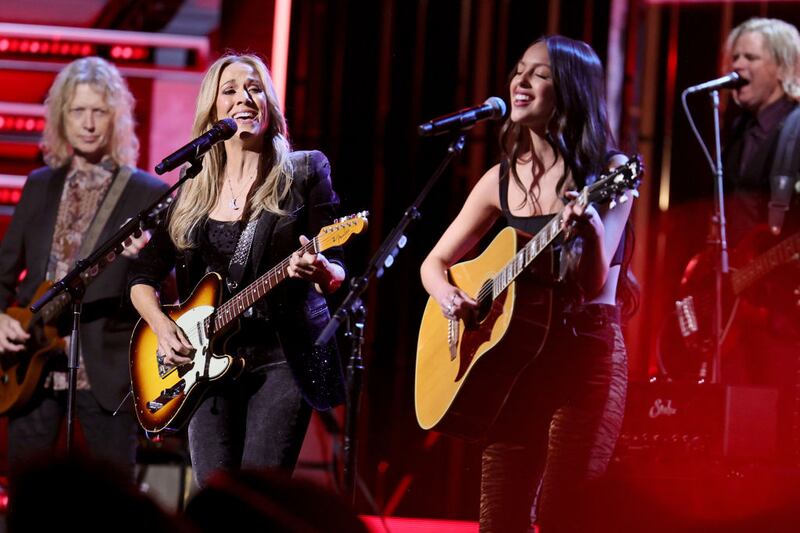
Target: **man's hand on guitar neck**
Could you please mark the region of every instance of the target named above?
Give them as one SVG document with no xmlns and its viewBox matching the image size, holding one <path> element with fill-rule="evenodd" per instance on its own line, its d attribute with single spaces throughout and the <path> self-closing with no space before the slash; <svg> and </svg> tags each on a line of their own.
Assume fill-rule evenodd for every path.
<svg viewBox="0 0 800 533">
<path fill-rule="evenodd" d="M 0 353 L 16 353 L 25 349 L 24 342 L 28 340 L 30 336 L 22 327 L 19 321 L 4 313 L 0 313 Z"/>
</svg>

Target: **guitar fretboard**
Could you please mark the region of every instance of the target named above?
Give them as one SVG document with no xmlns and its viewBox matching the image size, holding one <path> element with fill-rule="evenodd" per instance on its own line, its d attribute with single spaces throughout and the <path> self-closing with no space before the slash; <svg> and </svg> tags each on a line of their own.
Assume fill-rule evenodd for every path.
<svg viewBox="0 0 800 533">
<path fill-rule="evenodd" d="M 562 231 L 564 209 L 561 209 L 529 242 L 518 251 L 509 263 L 492 279 L 492 283 L 484 286 L 476 297 L 480 302 L 489 296 L 490 289 L 492 299 L 497 298 L 533 261 Z M 612 200 L 611 209 L 617 201 L 613 199 L 619 197 L 621 202 L 627 201 L 624 192 L 631 191 L 634 197 L 639 183 L 638 177 L 641 172 L 641 162 L 638 156 L 629 159 L 625 164 L 619 166 L 611 173 L 603 176 L 592 184 L 583 188 L 573 203 L 584 208 L 590 204 Z"/>
<path fill-rule="evenodd" d="M 798 258 L 800 251 L 800 232 L 790 237 L 771 248 L 765 253 L 749 264 L 745 267 L 735 272 L 731 275 L 731 281 L 734 293 L 738 295 L 756 282 L 776 268 Z"/>
<path fill-rule="evenodd" d="M 67 306 L 72 302 L 71 296 L 66 291 L 61 293 L 42 307 L 37 316 L 42 323 L 49 324 L 62 313 Z M 85 271 L 79 274 L 86 289 L 105 269 L 109 265 L 118 258 L 121 252 L 112 251 L 103 258 L 96 266 Z M 157 205 L 152 212 L 143 219 L 141 229 L 149 229 L 154 227 L 161 221 L 161 217 L 166 211 L 172 203 L 174 199 L 170 196 L 162 202 Z"/>
<path fill-rule="evenodd" d="M 216 311 L 205 319 L 205 325 L 206 331 L 220 331 L 235 320 L 260 299 L 281 282 L 288 277 L 288 269 L 290 262 L 290 258 L 286 258 L 256 280 L 231 299 L 218 307 Z M 298 251 L 301 255 L 307 253 L 320 253 L 319 237 L 316 237 L 301 247 Z M 213 329 L 209 327 L 213 318 Z"/>
<path fill-rule="evenodd" d="M 494 299 L 502 293 L 518 275 L 522 273 L 533 261 L 561 232 L 562 218 L 563 210 L 561 210 L 523 247 L 518 251 L 514 257 L 492 280 L 492 298 Z"/>
</svg>

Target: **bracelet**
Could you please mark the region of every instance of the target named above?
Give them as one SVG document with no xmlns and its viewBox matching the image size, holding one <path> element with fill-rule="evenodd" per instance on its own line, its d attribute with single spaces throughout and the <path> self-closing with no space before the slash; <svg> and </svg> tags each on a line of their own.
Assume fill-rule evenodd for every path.
<svg viewBox="0 0 800 533">
<path fill-rule="evenodd" d="M 325 293 L 330 294 L 336 291 L 340 287 L 342 282 L 338 280 L 333 276 L 331 276 L 327 283 L 325 287 Z"/>
</svg>

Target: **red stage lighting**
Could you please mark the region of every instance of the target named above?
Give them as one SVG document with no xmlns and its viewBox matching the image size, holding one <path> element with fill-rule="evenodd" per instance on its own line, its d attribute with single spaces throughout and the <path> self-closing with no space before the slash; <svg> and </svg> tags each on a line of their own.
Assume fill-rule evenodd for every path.
<svg viewBox="0 0 800 533">
<path fill-rule="evenodd" d="M 174 64 L 174 55 L 170 55 L 169 64 L 163 66 L 170 70 L 186 70 L 200 72 L 205 69 L 208 58 L 208 42 L 206 38 L 133 32 L 0 23 L 0 60 L 45 63 L 49 64 L 67 62 L 79 57 L 95 55 L 109 59 L 123 67 L 128 65 L 132 68 L 151 67 L 155 69 L 163 68 L 159 63 L 159 51 L 182 50 L 182 63 Z"/>
</svg>

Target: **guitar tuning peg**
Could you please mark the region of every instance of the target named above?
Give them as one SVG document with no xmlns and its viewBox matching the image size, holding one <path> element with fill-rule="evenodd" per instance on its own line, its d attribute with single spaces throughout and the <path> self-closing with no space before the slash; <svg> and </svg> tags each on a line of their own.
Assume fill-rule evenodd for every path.
<svg viewBox="0 0 800 533">
<path fill-rule="evenodd" d="M 628 201 L 628 197 L 626 195 L 622 195 L 619 199 L 619 203 L 622 204 L 626 203 Z"/>
<path fill-rule="evenodd" d="M 617 203 L 617 201 L 613 199 L 612 199 L 609 205 L 609 209 L 613 209 L 616 207 Z"/>
<path fill-rule="evenodd" d="M 639 198 L 640 194 L 638 190 L 637 189 L 633 189 L 631 192 L 632 196 L 635 198 Z"/>
</svg>

